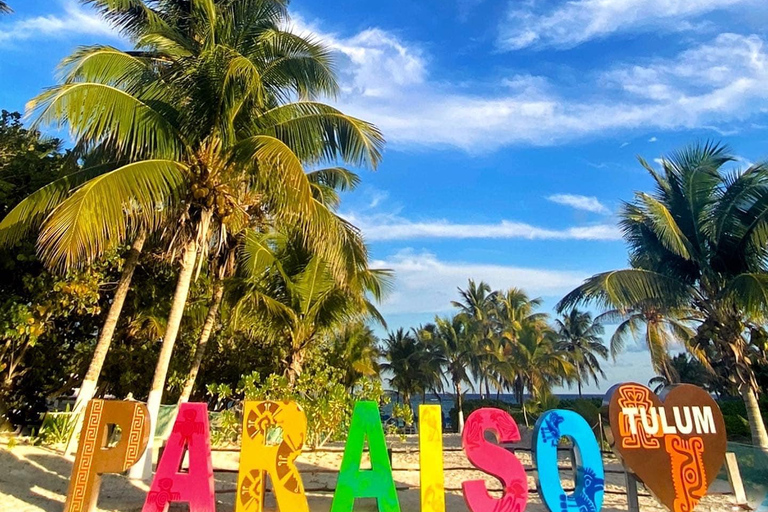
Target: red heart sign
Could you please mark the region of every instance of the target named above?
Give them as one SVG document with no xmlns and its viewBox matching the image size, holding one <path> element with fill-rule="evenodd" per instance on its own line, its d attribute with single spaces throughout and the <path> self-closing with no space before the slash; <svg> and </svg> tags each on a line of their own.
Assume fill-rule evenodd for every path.
<svg viewBox="0 0 768 512">
<path fill-rule="evenodd" d="M 612 387 L 606 396 L 611 433 L 609 437 L 612 447 L 627 468 L 637 476 L 661 503 L 674 512 L 691 512 L 705 494 L 721 467 L 725 457 L 727 441 L 724 420 L 718 405 L 706 391 L 693 385 L 683 384 L 666 388 L 660 398 L 644 385 L 627 383 Z"/>
</svg>

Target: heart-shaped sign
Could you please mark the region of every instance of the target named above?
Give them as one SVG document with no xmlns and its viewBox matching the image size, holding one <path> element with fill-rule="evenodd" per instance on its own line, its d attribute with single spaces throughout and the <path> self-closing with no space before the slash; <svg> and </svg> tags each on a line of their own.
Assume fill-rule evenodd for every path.
<svg viewBox="0 0 768 512">
<path fill-rule="evenodd" d="M 706 391 L 693 385 L 683 384 L 666 388 L 660 398 L 645 386 L 635 383 L 625 383 L 612 387 L 606 396 L 611 431 L 609 437 L 612 447 L 627 468 L 637 476 L 661 503 L 674 512 L 691 512 L 706 493 L 709 486 L 714 480 L 724 461 L 727 442 L 724 420 L 718 405 Z"/>
</svg>

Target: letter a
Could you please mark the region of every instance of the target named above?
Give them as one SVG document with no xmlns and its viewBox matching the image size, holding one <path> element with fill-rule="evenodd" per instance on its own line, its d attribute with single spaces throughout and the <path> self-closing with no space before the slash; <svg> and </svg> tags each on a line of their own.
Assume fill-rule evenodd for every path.
<svg viewBox="0 0 768 512">
<path fill-rule="evenodd" d="M 244 406 L 243 421 L 243 431 L 235 512 L 262 512 L 264 507 L 265 478 L 267 473 L 270 477 L 279 509 L 283 512 L 309 512 L 308 504 L 300 475 L 294 463 L 301 451 L 306 436 L 307 426 L 306 414 L 294 402 L 254 401 L 246 401 Z M 278 426 L 282 431 L 282 441 L 278 444 L 267 445 L 267 439 L 271 431 Z"/>
<path fill-rule="evenodd" d="M 518 442 L 521 438 L 517 424 L 511 416 L 500 409 L 482 408 L 473 412 L 467 419 L 462 436 L 462 444 L 469 461 L 478 468 L 502 481 L 504 493 L 500 500 L 490 495 L 483 480 L 465 481 L 462 485 L 465 501 L 472 512 L 493 512 L 497 511 L 522 512 L 527 505 L 528 493 L 527 477 L 523 466 L 514 454 L 497 445 L 486 441 L 484 436 L 486 431 L 491 431 L 500 443 Z"/>
<path fill-rule="evenodd" d="M 421 512 L 445 512 L 445 501 L 442 440 L 442 414 L 440 405 L 419 405 L 419 450 L 420 472 Z"/>
<path fill-rule="evenodd" d="M 352 512 L 356 498 L 376 498 L 379 512 L 401 512 L 387 452 L 386 443 L 377 403 L 370 401 L 356 402 L 353 414 L 332 505 L 331 512 Z M 371 470 L 359 470 L 366 437 L 368 441 Z"/>
<path fill-rule="evenodd" d="M 141 512 L 166 512 L 171 502 L 188 502 L 190 512 L 215 512 L 214 480 L 213 475 L 207 405 L 203 403 L 182 403 L 179 408 L 177 418 L 160 460 L 149 492 Z M 189 452 L 189 472 L 180 472 L 186 451 Z"/>
<path fill-rule="evenodd" d="M 101 481 L 100 475 L 107 473 L 121 473 L 136 463 L 145 450 L 149 437 L 149 414 L 145 405 L 137 402 L 117 401 L 91 400 L 87 406 L 65 504 L 63 512 L 90 512 L 95 510 Z M 108 427 L 111 425 L 119 426 L 122 433 L 118 444 L 111 448 L 106 448 L 108 441 Z"/>
</svg>

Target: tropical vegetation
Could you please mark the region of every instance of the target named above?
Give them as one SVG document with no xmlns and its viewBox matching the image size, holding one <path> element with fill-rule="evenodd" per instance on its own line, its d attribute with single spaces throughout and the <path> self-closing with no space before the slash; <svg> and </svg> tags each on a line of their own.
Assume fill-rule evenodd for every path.
<svg viewBox="0 0 768 512">
<path fill-rule="evenodd" d="M 653 193 L 638 192 L 620 211 L 621 227 L 630 252 L 630 268 L 595 275 L 565 297 L 558 307 L 565 309 L 581 304 L 591 304 L 644 320 L 648 326 L 647 342 L 656 360 L 667 358 L 668 340 L 676 340 L 727 383 L 731 391 L 740 395 L 745 403 L 754 445 L 768 450 L 768 436 L 758 403 L 759 386 L 755 369 L 766 364 L 766 341 L 765 320 L 768 307 L 768 167 L 760 163 L 741 169 L 734 167 L 735 158 L 724 145 L 708 143 L 690 146 L 663 159 L 659 170 L 640 160 L 657 187 Z M 669 380 L 673 372 L 663 367 L 662 375 Z"/>
</svg>

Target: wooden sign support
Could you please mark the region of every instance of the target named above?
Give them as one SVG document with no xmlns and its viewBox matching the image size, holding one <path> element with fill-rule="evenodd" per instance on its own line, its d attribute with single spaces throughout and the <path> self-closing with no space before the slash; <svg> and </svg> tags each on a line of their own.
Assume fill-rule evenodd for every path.
<svg viewBox="0 0 768 512">
<path fill-rule="evenodd" d="M 628 507 L 628 512 L 640 512 L 639 503 L 638 493 L 637 488 L 638 479 L 634 474 L 628 471 L 625 471 L 625 477 L 627 493 Z"/>
<path fill-rule="evenodd" d="M 735 500 L 737 505 L 747 505 L 748 502 L 744 486 L 738 466 L 736 454 L 732 452 L 727 452 L 725 461 L 728 479 L 734 493 Z"/>
</svg>

